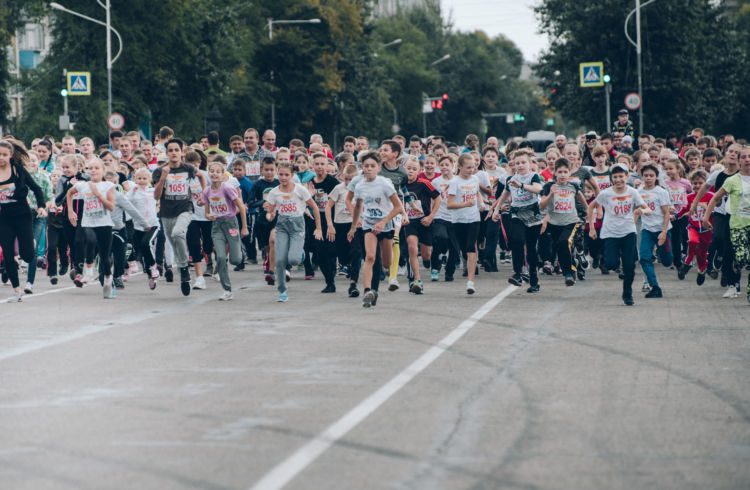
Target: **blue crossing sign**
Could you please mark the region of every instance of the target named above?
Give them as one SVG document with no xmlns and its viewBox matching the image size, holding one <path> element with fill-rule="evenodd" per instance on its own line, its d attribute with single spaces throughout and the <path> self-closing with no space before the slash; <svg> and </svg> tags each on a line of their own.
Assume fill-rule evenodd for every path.
<svg viewBox="0 0 750 490">
<path fill-rule="evenodd" d="M 90 80 L 91 82 L 90 72 L 67 72 L 67 83 L 68 95 L 75 96 L 91 95 L 91 89 Z"/>
<path fill-rule="evenodd" d="M 600 87 L 604 85 L 603 74 L 603 62 L 586 62 L 579 64 L 580 84 L 581 87 Z"/>
</svg>

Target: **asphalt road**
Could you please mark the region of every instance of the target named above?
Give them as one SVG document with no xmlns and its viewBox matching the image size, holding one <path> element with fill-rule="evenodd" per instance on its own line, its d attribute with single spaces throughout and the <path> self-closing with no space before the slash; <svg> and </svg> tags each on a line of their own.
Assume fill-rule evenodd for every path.
<svg viewBox="0 0 750 490">
<path fill-rule="evenodd" d="M 674 272 L 658 267 L 666 298 L 646 301 L 638 292 L 634 308 L 621 305 L 618 277 L 590 272 L 590 280 L 566 289 L 560 277 L 542 279 L 542 293 L 532 295 L 508 285 L 509 265 L 502 265 L 501 272 L 477 278 L 478 294 L 466 296 L 463 281 L 425 283 L 426 295 L 383 292 L 375 309 L 363 310 L 360 299 L 348 299 L 342 277 L 336 295 L 320 295 L 323 279 L 291 281 L 289 304 L 275 303 L 276 290 L 264 284 L 257 266 L 232 275 L 236 299 L 219 303 L 220 285 L 209 279 L 208 288 L 183 299 L 176 284 L 162 283 L 151 293 L 143 276 L 132 277 L 116 300 L 102 301 L 99 287 L 75 288 L 66 280 L 54 290 L 39 276 L 36 294 L 20 303 L 0 303 L 0 486 L 4 489 L 244 489 L 248 488 L 331 489 L 733 489 L 750 488 L 750 307 L 744 299 L 722 299 L 718 280 L 696 287 L 693 274 L 678 282 Z M 11 296 L 10 286 L 0 286 L 0 301 Z"/>
</svg>

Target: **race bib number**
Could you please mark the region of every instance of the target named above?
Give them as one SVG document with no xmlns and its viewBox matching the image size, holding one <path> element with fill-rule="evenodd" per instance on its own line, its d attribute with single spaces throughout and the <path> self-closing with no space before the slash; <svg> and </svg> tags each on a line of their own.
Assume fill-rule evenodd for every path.
<svg viewBox="0 0 750 490">
<path fill-rule="evenodd" d="M 422 205 L 421 201 L 418 199 L 413 199 L 409 204 L 407 210 L 407 216 L 411 219 L 416 219 L 421 218 L 425 216 Z"/>
<path fill-rule="evenodd" d="M 686 190 L 682 187 L 669 187 L 669 194 L 671 202 L 674 206 L 680 209 L 686 204 Z"/>
<path fill-rule="evenodd" d="M 95 221 L 101 219 L 104 214 L 104 208 L 102 202 L 92 193 L 85 193 L 84 196 L 84 215 L 87 219 L 87 222 Z"/>
<path fill-rule="evenodd" d="M 298 214 L 298 207 L 292 196 L 286 195 L 288 196 L 283 196 L 277 208 L 279 215 L 293 215 Z"/>
<path fill-rule="evenodd" d="M 211 197 L 209 203 L 210 208 L 210 212 L 215 216 L 224 216 L 229 214 L 229 209 L 228 204 L 225 198 L 221 196 L 216 197 Z"/>
<path fill-rule="evenodd" d="M 694 221 L 697 222 L 701 222 L 704 220 L 706 213 L 706 208 L 701 204 L 699 204 L 696 208 L 696 212 L 692 214 L 690 218 Z"/>
<path fill-rule="evenodd" d="M 166 196 L 172 198 L 184 198 L 188 196 L 190 189 L 185 175 L 175 175 L 171 174 L 167 176 L 166 189 Z"/>
<path fill-rule="evenodd" d="M 593 176 L 596 181 L 599 187 L 600 191 L 603 191 L 610 187 L 611 187 L 611 182 L 609 177 L 605 175 L 603 176 Z"/>
<path fill-rule="evenodd" d="M 575 196 L 572 191 L 566 190 L 560 190 L 562 191 L 557 191 L 555 195 L 554 212 L 558 213 L 567 214 L 574 212 L 574 200 Z"/>
<path fill-rule="evenodd" d="M 245 167 L 246 176 L 259 176 L 260 174 L 260 164 L 257 160 L 253 162 L 246 162 Z"/>
<path fill-rule="evenodd" d="M 329 201 L 327 192 L 326 194 L 322 189 L 318 189 L 315 194 L 314 199 L 320 212 L 324 212 Z"/>
<path fill-rule="evenodd" d="M 632 196 L 628 195 L 627 196 L 617 197 L 612 197 L 612 212 L 617 216 L 623 216 L 631 214 L 633 210 L 633 200 Z"/>
<path fill-rule="evenodd" d="M 16 202 L 13 198 L 15 190 L 15 183 L 10 183 L 0 187 L 0 205 L 5 204 Z"/>
</svg>

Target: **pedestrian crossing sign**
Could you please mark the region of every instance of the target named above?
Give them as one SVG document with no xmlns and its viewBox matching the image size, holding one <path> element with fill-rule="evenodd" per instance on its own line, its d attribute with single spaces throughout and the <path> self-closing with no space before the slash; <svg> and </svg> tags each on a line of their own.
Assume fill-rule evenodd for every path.
<svg viewBox="0 0 750 490">
<path fill-rule="evenodd" d="M 579 64 L 580 82 L 580 87 L 599 87 L 604 85 L 603 74 L 603 62 L 585 62 Z"/>
<path fill-rule="evenodd" d="M 72 96 L 81 95 L 91 95 L 90 76 L 90 72 L 67 72 L 67 83 L 68 95 Z"/>
</svg>

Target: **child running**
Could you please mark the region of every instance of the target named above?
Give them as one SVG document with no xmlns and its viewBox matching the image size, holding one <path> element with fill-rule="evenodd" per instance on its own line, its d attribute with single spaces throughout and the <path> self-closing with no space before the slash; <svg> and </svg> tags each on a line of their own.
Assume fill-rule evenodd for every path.
<svg viewBox="0 0 750 490">
<path fill-rule="evenodd" d="M 688 253 L 684 264 L 678 273 L 678 279 L 684 279 L 694 259 L 698 267 L 696 282 L 698 286 L 704 285 L 706 272 L 708 264 L 708 252 L 712 238 L 712 230 L 703 227 L 703 221 L 707 207 L 714 194 L 707 191 L 695 208 L 695 213 L 688 214 Z M 703 170 L 698 168 L 688 176 L 693 190 L 702 189 L 709 175 Z M 682 211 L 686 213 L 693 208 L 692 204 L 696 200 L 697 192 L 693 192 L 687 196 L 687 205 Z M 708 222 L 713 223 L 710 216 Z"/>
<path fill-rule="evenodd" d="M 285 271 L 287 265 L 296 266 L 303 260 L 303 251 L 305 235 L 304 213 L 307 205 L 311 208 L 314 216 L 315 228 L 313 235 L 316 240 L 323 240 L 320 216 L 317 205 L 305 187 L 292 181 L 293 165 L 289 162 L 280 162 L 277 167 L 277 174 L 280 185 L 269 192 L 266 201 L 266 218 L 267 222 L 273 222 L 278 213 L 278 219 L 275 229 L 275 266 L 277 271 Z M 278 302 L 288 302 L 288 291 L 284 274 L 280 274 L 277 278 Z"/>
<path fill-rule="evenodd" d="M 393 219 L 404 212 L 402 204 L 390 179 L 378 175 L 381 170 L 380 156 L 374 152 L 367 152 L 361 159 L 362 175 L 352 181 L 354 206 L 352 214 L 352 224 L 347 236 L 349 241 L 353 241 L 360 216 L 362 216 L 362 230 L 364 235 L 365 253 L 365 261 L 362 271 L 364 292 L 363 299 L 363 307 L 369 308 L 377 304 L 381 268 L 391 266 L 394 231 Z"/>
<path fill-rule="evenodd" d="M 140 226 L 136 223 L 134 224 L 133 243 L 136 256 L 142 261 L 148 276 L 148 285 L 151 290 L 156 288 L 159 272 L 156 266 L 155 259 L 151 249 L 151 242 L 159 227 L 159 223 L 153 189 L 150 185 L 151 179 L 149 170 L 142 168 L 135 172 L 135 184 L 128 193 L 127 197 L 140 214 L 146 221 L 146 226 Z"/>
<path fill-rule="evenodd" d="M 467 257 L 467 282 L 466 286 L 467 294 L 473 294 L 477 291 L 474 283 L 477 261 L 477 240 L 479 235 L 480 217 L 480 211 L 484 210 L 484 204 L 480 195 L 480 186 L 478 178 L 474 175 L 475 163 L 474 158 L 471 154 L 463 153 L 458 160 L 458 175 L 450 181 L 448 189 L 447 208 L 452 211 L 453 230 L 458 241 L 461 252 L 465 253 Z"/>
<path fill-rule="evenodd" d="M 94 233 L 95 244 L 91 240 L 91 234 L 86 233 L 85 260 L 87 277 L 93 277 L 94 260 L 97 249 L 100 260 L 100 269 L 103 275 L 103 299 L 114 298 L 112 284 L 111 251 L 113 222 L 110 214 L 115 208 L 115 184 L 103 180 L 104 174 L 104 163 L 98 159 L 92 159 L 88 164 L 88 172 L 91 182 L 78 182 L 68 191 L 67 198 L 69 218 L 72 225 L 76 226 L 79 217 L 73 209 L 72 203 L 75 195 L 82 195 L 83 204 L 83 211 L 81 219 L 81 227 Z M 82 287 L 82 279 L 79 274 L 75 279 L 76 286 Z"/>
<path fill-rule="evenodd" d="M 640 263 L 648 284 L 646 298 L 660 298 L 664 295 L 656 277 L 654 267 L 654 246 L 656 246 L 660 262 L 666 267 L 670 266 L 673 259 L 670 247 L 670 238 L 669 231 L 672 227 L 670 219 L 670 209 L 671 202 L 669 194 L 664 188 L 659 186 L 658 175 L 658 168 L 651 164 L 646 164 L 641 169 L 643 185 L 638 190 L 640 196 L 651 211 L 650 215 L 641 215 L 641 231 L 639 250 Z M 640 216 L 640 210 L 635 210 L 636 216 Z"/>
<path fill-rule="evenodd" d="M 622 260 L 624 277 L 622 297 L 624 304 L 630 306 L 634 304 L 632 293 L 632 284 L 634 277 L 636 246 L 636 231 L 634 219 L 635 208 L 641 208 L 643 217 L 651 214 L 651 210 L 645 203 L 636 190 L 626 185 L 628 171 L 623 164 L 615 164 L 611 170 L 613 186 L 598 194 L 596 198 L 588 207 L 588 223 L 594 223 L 594 215 L 596 208 L 596 204 L 600 204 L 604 210 L 603 224 L 601 230 L 601 235 L 604 241 L 604 250 L 605 266 L 609 269 L 617 268 L 620 260 Z M 596 228 L 590 225 L 589 232 L 592 239 L 597 239 Z"/>
<path fill-rule="evenodd" d="M 248 235 L 246 216 L 244 205 L 236 189 L 227 182 L 223 182 L 224 166 L 219 162 L 214 162 L 208 165 L 210 184 L 203 192 L 203 200 L 205 207 L 205 217 L 212 222 L 212 241 L 216 255 L 216 266 L 221 285 L 225 291 L 219 300 L 224 301 L 232 300 L 233 296 L 227 261 L 227 247 L 229 251 L 229 262 L 236 266 L 242 262 L 242 251 L 241 238 Z M 237 215 L 238 209 L 242 228 L 238 230 Z"/>
<path fill-rule="evenodd" d="M 433 185 L 440 193 L 440 206 L 432 223 L 433 233 L 433 245 L 431 261 L 431 281 L 438 281 L 442 263 L 440 259 L 441 254 L 448 254 L 445 269 L 445 282 L 452 282 L 459 255 L 458 244 L 453 230 L 452 217 L 453 211 L 449 211 L 447 206 L 448 192 L 451 182 L 454 177 L 453 170 L 453 159 L 447 155 L 440 158 L 439 165 L 441 176 L 433 180 Z"/>
</svg>

